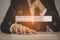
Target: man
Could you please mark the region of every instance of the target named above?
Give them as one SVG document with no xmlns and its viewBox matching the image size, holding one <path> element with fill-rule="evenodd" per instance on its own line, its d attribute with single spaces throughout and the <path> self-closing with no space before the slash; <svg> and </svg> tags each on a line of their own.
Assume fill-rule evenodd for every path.
<svg viewBox="0 0 60 40">
<path fill-rule="evenodd" d="M 44 15 L 51 15 L 53 17 L 53 22 L 49 23 L 48 26 L 54 31 L 56 31 L 55 29 L 57 29 L 53 27 L 57 25 L 52 23 L 56 23 L 57 19 L 59 16 L 58 16 L 58 12 L 56 11 L 55 4 L 54 4 L 54 0 L 41 0 L 40 1 L 39 0 L 37 1 L 37 0 L 11 0 L 11 4 L 8 11 L 7 11 L 7 13 L 1 25 L 1 31 L 5 33 L 16 33 L 16 34 L 34 34 L 34 33 L 37 33 L 37 31 L 35 30 L 35 27 L 33 26 L 33 30 L 32 27 L 29 28 L 29 27 L 24 26 L 25 24 L 23 23 L 22 24 L 17 24 L 17 23 L 15 23 L 15 17 L 17 14 L 18 16 L 24 15 L 24 16 L 27 16 L 28 15 L 28 16 L 33 13 L 31 11 L 32 9 L 30 10 L 31 6 L 33 6 L 34 8 L 38 8 L 38 9 L 36 9 L 36 12 L 35 13 L 36 15 L 39 15 L 40 14 L 40 16 L 42 15 L 43 17 Z M 46 25 L 47 23 L 45 24 L 45 23 L 42 23 L 40 24 L 40 23 L 35 23 L 40 26 L 40 31 L 46 31 Z M 24 24 L 23 26 L 22 24 Z M 57 31 L 59 31 L 58 29 Z M 37 14 L 36 14 L 37 11 Z M 31 12 L 31 13 L 30 12 Z M 56 19 L 56 20 L 55 19 Z M 27 24 L 26 24 L 27 25 Z M 29 25 L 29 24 L 28 24 Z M 44 25 L 43 25 L 44 24 Z"/>
</svg>

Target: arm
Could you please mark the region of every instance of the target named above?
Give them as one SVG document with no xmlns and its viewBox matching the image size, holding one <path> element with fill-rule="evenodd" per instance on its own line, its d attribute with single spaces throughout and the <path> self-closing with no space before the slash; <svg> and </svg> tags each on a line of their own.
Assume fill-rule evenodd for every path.
<svg viewBox="0 0 60 40">
<path fill-rule="evenodd" d="M 35 34 L 36 32 L 35 30 L 33 30 L 25 26 L 21 25 L 21 24 L 16 24 L 14 23 L 15 21 L 14 21 L 14 18 L 16 13 L 15 13 L 16 11 L 14 12 L 15 9 L 13 9 L 13 7 L 12 8 L 10 7 L 9 10 L 7 11 L 7 13 L 1 25 L 1 31 L 5 33 L 11 33 L 11 30 L 12 30 L 12 32 L 17 34 Z M 10 28 L 12 29 L 10 30 Z M 17 12 L 20 13 L 20 12 Z M 27 33 L 27 32 L 29 32 Z M 12 28 L 11 27 L 12 27 Z"/>
<path fill-rule="evenodd" d="M 6 16 L 5 16 L 3 21 L 1 25 L 1 31 L 5 33 L 11 33 L 9 29 L 10 29 L 10 27 L 13 23 L 12 16 L 13 18 L 12 14 L 13 16 L 12 12 L 13 10 L 11 6 L 10 7 L 8 11 L 7 10 Z"/>
<path fill-rule="evenodd" d="M 55 32 L 58 32 L 59 30 L 59 16 L 57 11 L 56 8 L 54 1 L 55 0 L 51 0 L 46 2 L 50 2 L 46 5 L 47 10 L 48 8 L 47 14 L 52 16 L 52 20 L 53 19 L 51 23 L 49 23 L 49 27 Z"/>
<path fill-rule="evenodd" d="M 54 0 L 47 0 L 47 1 L 46 0 L 41 0 L 41 2 L 35 2 L 35 4 L 33 4 L 35 7 L 39 7 L 40 10 L 40 13 L 43 13 L 43 12 L 45 8 L 47 9 L 47 12 L 45 12 L 45 15 L 47 15 L 47 16 L 49 15 L 52 16 L 52 18 L 53 19 L 51 23 L 45 23 L 50 26 L 49 27 L 54 31 L 56 32 L 56 31 L 59 31 L 59 24 L 60 24 L 59 22 L 59 16 L 55 6 Z M 36 6 L 35 4 L 37 4 Z M 41 3 L 41 2 L 43 2 Z"/>
<path fill-rule="evenodd" d="M 8 24 L 8 22 L 2 22 L 1 27 L 1 31 L 5 33 L 11 33 L 10 30 L 9 30 L 11 25 Z"/>
</svg>

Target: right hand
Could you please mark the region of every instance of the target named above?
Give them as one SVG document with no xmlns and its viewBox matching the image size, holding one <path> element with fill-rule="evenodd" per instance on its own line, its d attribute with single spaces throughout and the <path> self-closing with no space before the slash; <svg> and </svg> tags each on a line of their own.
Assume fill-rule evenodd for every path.
<svg viewBox="0 0 60 40">
<path fill-rule="evenodd" d="M 34 8 L 39 8 L 40 12 L 40 13 L 44 13 L 43 12 L 45 8 L 44 4 L 40 1 L 42 0 L 35 0 L 32 4 L 32 6 L 36 7 Z"/>
<path fill-rule="evenodd" d="M 12 31 L 16 33 L 17 34 L 24 34 L 22 35 L 27 34 L 36 34 L 37 33 L 36 30 L 31 29 L 28 27 L 24 26 L 20 24 L 14 24 L 13 28 L 12 26 Z"/>
</svg>

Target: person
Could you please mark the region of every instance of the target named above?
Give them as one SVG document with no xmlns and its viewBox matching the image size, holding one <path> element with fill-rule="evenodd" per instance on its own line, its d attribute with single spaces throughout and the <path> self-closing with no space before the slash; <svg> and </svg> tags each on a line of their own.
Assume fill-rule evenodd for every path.
<svg viewBox="0 0 60 40">
<path fill-rule="evenodd" d="M 16 34 L 34 34 L 38 32 L 36 30 L 33 29 L 25 26 L 26 26 L 22 25 L 23 23 L 22 24 L 15 23 L 15 17 L 16 15 L 21 16 L 22 15 L 26 16 L 26 15 L 30 15 L 31 10 L 30 9 L 32 5 L 34 8 L 38 8 L 38 10 L 36 9 L 38 13 L 36 15 L 40 15 L 38 14 L 40 12 L 43 17 L 44 15 L 51 15 L 53 17 L 53 21 L 51 23 L 48 23 L 48 25 L 53 31 L 57 32 L 58 31 L 60 30 L 58 29 L 59 27 L 56 26 L 58 22 L 57 22 L 58 17 L 59 17 L 58 13 L 55 6 L 55 3 L 54 0 L 39 0 L 37 1 L 37 0 L 11 0 L 11 4 L 1 25 L 1 31 L 5 33 L 16 33 Z M 40 24 L 37 23 L 37 25 L 40 25 L 40 28 L 41 28 L 40 31 L 46 31 L 46 25 L 47 23 L 43 23 L 40 25 Z M 43 13 L 45 11 L 45 13 Z M 42 14 L 44 14 L 43 16 Z M 43 24 L 45 24 L 44 26 Z M 41 25 L 43 26 L 41 27 Z M 30 25 L 30 24 L 27 24 Z M 35 28 L 35 27 L 34 28 Z"/>
</svg>

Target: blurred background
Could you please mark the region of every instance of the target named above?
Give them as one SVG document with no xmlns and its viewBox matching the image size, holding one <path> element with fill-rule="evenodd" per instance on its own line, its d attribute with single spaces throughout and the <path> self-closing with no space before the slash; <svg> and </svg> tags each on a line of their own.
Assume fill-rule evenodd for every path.
<svg viewBox="0 0 60 40">
<path fill-rule="evenodd" d="M 9 7 L 10 3 L 11 0 L 0 0 L 0 25 L 3 20 L 3 18 L 4 18 L 7 11 Z M 59 14 L 60 16 L 60 0 L 55 0 L 56 7 Z"/>
</svg>

